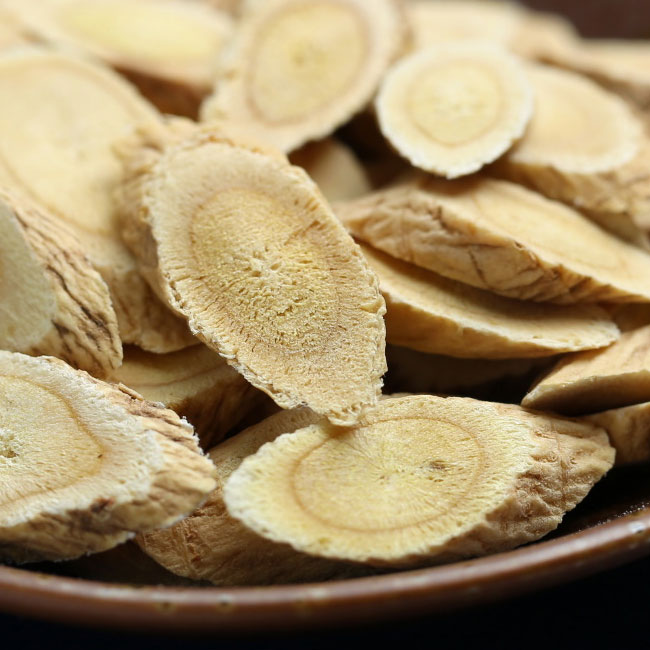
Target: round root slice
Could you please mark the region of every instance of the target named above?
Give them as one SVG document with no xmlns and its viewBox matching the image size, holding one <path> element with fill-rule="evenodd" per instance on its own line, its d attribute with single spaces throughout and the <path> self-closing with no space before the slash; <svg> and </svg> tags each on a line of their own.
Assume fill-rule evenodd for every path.
<svg viewBox="0 0 650 650">
<path fill-rule="evenodd" d="M 209 456 L 215 465 L 217 473 L 217 486 L 203 506 L 188 517 L 169 529 L 153 531 L 137 537 L 137 542 L 147 554 L 172 573 L 196 580 L 206 580 L 221 586 L 235 586 L 317 581 L 334 578 L 352 577 L 368 572 L 352 565 L 316 558 L 296 551 L 287 545 L 274 543 L 258 536 L 240 522 L 229 515 L 223 500 L 223 486 L 229 477 L 245 458 L 253 454 L 264 444 L 273 440 L 282 434 L 291 432 L 316 422 L 321 419 L 308 409 L 303 408 L 281 412 L 242 432 L 211 450 Z"/>
<path fill-rule="evenodd" d="M 398 3 L 392 0 L 301 0 L 256 0 L 248 4 L 213 94 L 202 107 L 202 120 L 222 119 L 244 123 L 251 133 L 285 151 L 292 151 L 308 141 L 325 137 L 370 102 L 387 67 L 400 51 L 404 38 L 403 17 Z"/>
<path fill-rule="evenodd" d="M 215 486 L 213 465 L 202 453 L 189 425 L 172 412 L 145 401 L 122 388 L 98 381 L 52 357 L 31 358 L 17 353 L 0 351 L 0 557 L 18 562 L 67 559 L 108 549 L 140 532 L 172 524 L 198 507 Z"/>
<path fill-rule="evenodd" d="M 647 302 L 650 298 L 650 288 L 646 280 L 650 275 L 650 256 L 636 247 L 613 237 L 571 208 L 513 183 L 480 177 L 449 182 L 422 175 L 404 181 L 392 188 L 335 206 L 337 214 L 354 236 L 393 256 L 453 279 L 512 298 L 567 304 L 579 302 Z"/>
<path fill-rule="evenodd" d="M 220 54 L 232 31 L 232 21 L 228 16 L 200 3 L 170 0 L 37 0 L 33 2 L 18 2 L 17 8 L 25 28 L 38 38 L 55 46 L 71 47 L 96 56 L 128 76 L 153 103 L 166 112 L 196 115 L 202 98 L 210 92 L 217 72 Z"/>
<path fill-rule="evenodd" d="M 605 429 L 608 433 L 610 442 L 616 451 L 616 466 L 650 461 L 650 401 L 623 408 L 614 409 L 586 417 L 583 420 Z"/>
<path fill-rule="evenodd" d="M 0 339 L 0 348 L 35 355 L 47 354 L 59 357 L 74 366 L 101 377 L 122 363 L 122 348 L 117 323 L 108 288 L 85 256 L 78 242 L 46 215 L 26 204 L 20 202 L 0 188 Z"/>
<path fill-rule="evenodd" d="M 387 305 L 386 324 L 387 342 L 421 351 L 459 357 L 503 359 L 547 356 L 570 351 L 603 347 L 618 339 L 619 330 L 604 310 L 593 305 L 558 306 L 512 300 L 479 290 L 393 258 L 367 246 L 361 246 L 365 256 L 376 275 Z"/>
<path fill-rule="evenodd" d="M 562 52 L 569 48 L 573 48 L 580 38 L 578 33 L 571 22 L 559 14 L 533 11 L 524 11 L 522 15 L 522 19 L 518 22 L 509 42 L 508 47 L 520 56 L 529 59 L 541 61 L 546 61 L 557 52 Z"/>
<path fill-rule="evenodd" d="M 372 186 L 364 168 L 351 149 L 333 138 L 329 138 L 318 142 L 310 143 L 293 153 L 290 157 L 292 164 L 302 167 L 316 183 L 323 194 L 329 202 L 352 199 L 367 194 L 372 190 Z"/>
<path fill-rule="evenodd" d="M 589 425 L 528 413 L 519 407 L 458 398 L 415 396 L 383 400 L 352 428 L 339 429 L 320 423 L 277 438 L 243 461 L 226 482 L 223 498 L 231 515 L 262 536 L 317 556 L 387 566 L 404 566 L 442 561 L 506 550 L 541 537 L 557 526 L 566 512 L 575 506 L 612 465 L 614 455 L 603 430 Z"/>
<path fill-rule="evenodd" d="M 260 394 L 238 373 L 213 351 L 201 344 L 167 354 L 152 354 L 133 347 L 126 347 L 123 365 L 108 376 L 111 381 L 124 384 L 137 392 L 149 401 L 163 404 L 188 420 L 199 437 L 203 449 L 208 448 L 220 440 L 252 409 L 258 405 Z"/>
<path fill-rule="evenodd" d="M 59 222 L 68 227 L 79 240 L 94 267 L 98 270 L 110 288 L 122 340 L 157 352 L 172 351 L 194 342 L 185 324 L 157 301 L 137 271 L 135 260 L 121 239 L 114 193 L 122 181 L 122 165 L 113 148 L 116 141 L 128 134 L 136 124 L 144 123 L 159 127 L 161 119 L 155 110 L 127 83 L 107 68 L 51 51 L 30 49 L 13 52 L 0 57 L 0 185 L 11 187 L 12 192 L 29 199 Z M 17 124 L 30 125 L 30 128 L 16 128 Z"/>
<path fill-rule="evenodd" d="M 539 381 L 525 397 L 521 404 L 527 407 L 572 415 L 598 412 L 609 409 L 650 401 L 650 325 L 622 333 L 617 342 L 604 349 L 574 353 L 561 359 L 555 367 Z"/>
<path fill-rule="evenodd" d="M 385 369 L 383 315 L 386 309 L 375 279 L 360 251 L 325 202 L 317 188 L 302 169 L 289 165 L 286 159 L 234 144 L 230 138 L 206 131 L 198 133 L 179 144 L 166 147 L 156 158 L 148 149 L 148 165 L 134 158 L 131 165 L 133 173 L 124 196 L 125 238 L 139 258 L 141 270 L 173 309 L 187 318 L 193 332 L 284 409 L 305 404 L 337 423 L 352 424 L 366 406 L 376 403 Z"/>
<path fill-rule="evenodd" d="M 450 178 L 471 174 L 501 156 L 523 133 L 533 111 L 533 92 L 523 68 L 512 55 L 488 44 L 454 43 L 434 46 L 403 59 L 386 75 L 375 103 L 381 131 L 395 148 L 416 167 Z"/>
</svg>

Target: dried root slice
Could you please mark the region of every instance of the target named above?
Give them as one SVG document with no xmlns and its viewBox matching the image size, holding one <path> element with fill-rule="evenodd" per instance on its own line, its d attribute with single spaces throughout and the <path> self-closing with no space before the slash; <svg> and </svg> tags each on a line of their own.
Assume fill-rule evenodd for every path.
<svg viewBox="0 0 650 650">
<path fill-rule="evenodd" d="M 277 438 L 243 461 L 224 486 L 224 500 L 231 515 L 265 538 L 316 556 L 387 566 L 401 566 L 444 561 L 505 550 L 541 537 L 558 526 L 565 512 L 573 508 L 612 465 L 615 456 L 604 431 L 591 425 L 529 413 L 518 407 L 459 398 L 416 396 L 384 400 L 353 427 L 339 430 L 321 422 Z"/>
<path fill-rule="evenodd" d="M 199 437 L 203 448 L 209 448 L 224 437 L 226 433 L 240 421 L 250 409 L 257 405 L 259 393 L 218 355 L 204 345 L 197 345 L 176 352 L 163 355 L 148 353 L 134 347 L 125 348 L 124 364 L 108 377 L 112 382 L 122 383 L 140 394 L 149 401 L 163 404 L 188 420 Z"/>
<path fill-rule="evenodd" d="M 603 347 L 618 339 L 619 330 L 603 309 L 594 305 L 559 306 L 517 301 L 501 297 L 446 278 L 396 259 L 367 246 L 361 247 L 372 269 L 376 274 L 387 305 L 386 324 L 388 342 L 424 352 L 470 358 L 488 358 L 497 359 L 547 356 L 570 351 Z"/>
<path fill-rule="evenodd" d="M 366 406 L 376 403 L 385 369 L 383 313 L 386 309 L 375 279 L 363 256 L 304 171 L 288 164 L 285 158 L 238 145 L 228 137 L 206 130 L 154 154 L 152 145 L 128 164 L 133 172 L 124 196 L 125 238 L 139 258 L 141 271 L 174 310 L 188 319 L 191 331 L 285 409 L 305 404 L 337 423 L 352 424 Z"/>
<path fill-rule="evenodd" d="M 545 61 L 556 52 L 565 50 L 579 41 L 579 35 L 572 23 L 562 16 L 558 14 L 534 11 L 521 12 L 521 19 L 517 24 L 509 42 L 508 47 L 520 56 L 539 61 Z"/>
<path fill-rule="evenodd" d="M 293 153 L 290 157 L 292 164 L 302 167 L 316 183 L 323 194 L 330 202 L 351 199 L 367 194 L 372 190 L 372 186 L 364 168 L 351 149 L 344 144 L 332 138 L 329 138 L 318 142 L 310 143 Z"/>
<path fill-rule="evenodd" d="M 152 102 L 165 112 L 196 115 L 201 101 L 210 91 L 217 73 L 221 50 L 231 35 L 232 21 L 228 16 L 200 3 L 176 0 L 35 0 L 15 3 L 26 29 L 41 40 L 55 46 L 63 46 L 94 55 L 129 77 Z"/>
<path fill-rule="evenodd" d="M 28 43 L 28 39 L 22 30 L 19 22 L 6 7 L 0 5 L 0 52 L 7 49 L 18 46 L 23 45 Z"/>
<path fill-rule="evenodd" d="M 108 288 L 100 276 L 93 268 L 76 240 L 45 214 L 0 189 L 0 348 L 35 355 L 47 354 L 61 358 L 74 366 L 88 371 L 97 376 L 102 376 L 122 363 L 122 348 L 117 323 Z"/>
<path fill-rule="evenodd" d="M 650 403 L 646 402 L 623 408 L 614 409 L 586 417 L 583 420 L 605 429 L 608 433 L 611 445 L 616 449 L 616 466 L 650 461 Z"/>
<path fill-rule="evenodd" d="M 0 185 L 11 187 L 13 192 L 32 201 L 59 222 L 68 227 L 79 240 L 89 258 L 110 288 L 122 339 L 126 343 L 135 343 L 152 351 L 163 352 L 182 348 L 194 342 L 184 322 L 174 317 L 168 309 L 159 303 L 137 271 L 135 260 L 121 239 L 113 194 L 122 181 L 123 168 L 113 149 L 115 142 L 141 123 L 157 126 L 161 123 L 160 116 L 130 85 L 108 69 L 76 58 L 46 50 L 22 50 L 0 57 Z M 15 128 L 20 124 L 29 124 L 31 128 Z"/>
<path fill-rule="evenodd" d="M 643 302 L 649 300 L 650 255 L 608 234 L 572 209 L 513 183 L 480 177 L 449 182 L 422 175 L 366 197 L 337 205 L 337 214 L 354 236 L 391 255 L 456 280 L 512 298 L 568 304 L 578 302 Z"/>
<path fill-rule="evenodd" d="M 327 136 L 370 101 L 385 71 L 402 46 L 404 35 L 401 11 L 396 0 L 376 0 L 370 3 L 365 0 L 253 0 L 248 3 L 214 94 L 202 107 L 202 120 L 224 119 L 244 123 L 251 133 L 284 151 L 292 151 L 308 141 Z"/>
<path fill-rule="evenodd" d="M 394 147 L 416 167 L 450 178 L 471 174 L 501 156 L 523 133 L 533 111 L 533 92 L 523 68 L 512 55 L 489 44 L 454 43 L 434 46 L 405 58 L 388 72 L 376 100 L 376 108 L 381 130 Z"/>
<path fill-rule="evenodd" d="M 245 458 L 255 453 L 264 444 L 273 440 L 282 434 L 292 432 L 316 422 L 321 419 L 308 409 L 302 408 L 278 413 L 221 444 L 210 451 L 209 456 L 216 466 L 217 486 L 204 505 L 188 517 L 169 529 L 155 531 L 138 536 L 137 542 L 145 552 L 172 573 L 197 580 L 206 580 L 221 586 L 236 586 L 315 581 L 332 578 L 354 577 L 363 571 L 348 564 L 313 557 L 297 552 L 288 546 L 271 542 L 255 534 L 228 514 L 223 499 L 223 486 L 232 473 Z"/>
<path fill-rule="evenodd" d="M 650 325 L 622 333 L 618 341 L 605 349 L 574 353 L 561 359 L 556 366 L 535 385 L 522 402 L 524 406 L 541 410 L 547 410 L 570 415 L 600 412 L 604 410 L 650 401 Z"/>
<path fill-rule="evenodd" d="M 51 357 L 34 358 L 15 353 L 0 352 L 0 486 L 0 557 L 18 562 L 67 559 L 108 549 L 140 532 L 172 524 L 195 509 L 215 487 L 214 470 L 211 462 L 203 456 L 191 427 L 172 412 L 149 403 L 119 387 L 96 380 Z"/>
</svg>

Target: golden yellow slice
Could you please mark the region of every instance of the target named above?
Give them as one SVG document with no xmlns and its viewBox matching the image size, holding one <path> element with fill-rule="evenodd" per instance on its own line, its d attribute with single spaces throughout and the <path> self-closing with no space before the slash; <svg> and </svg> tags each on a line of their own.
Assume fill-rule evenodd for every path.
<svg viewBox="0 0 650 650">
<path fill-rule="evenodd" d="M 34 355 L 47 354 L 59 357 L 74 366 L 86 370 L 96 376 L 101 376 L 118 367 L 122 361 L 122 348 L 117 323 L 108 288 L 86 257 L 78 241 L 45 214 L 0 189 L 0 348 Z"/>
<path fill-rule="evenodd" d="M 254 0 L 248 3 L 214 93 L 202 106 L 202 120 L 226 120 L 244 123 L 252 134 L 284 151 L 292 151 L 308 141 L 327 136 L 370 102 L 387 67 L 400 51 L 404 35 L 404 26 L 399 4 L 393 0 L 376 0 L 370 3 L 365 0 Z"/>
<path fill-rule="evenodd" d="M 393 187 L 356 200 L 338 204 L 335 211 L 354 236 L 391 255 L 456 280 L 512 298 L 568 304 L 578 302 L 641 302 L 650 300 L 650 255 L 610 235 L 569 207 L 509 182 L 479 177 L 450 182 L 420 174 Z"/>
<path fill-rule="evenodd" d="M 180 349 L 192 343 L 193 339 L 184 324 L 157 300 L 137 271 L 135 260 L 121 239 L 114 195 L 123 178 L 122 166 L 114 150 L 115 143 L 139 124 L 160 125 L 161 117 L 131 86 L 110 70 L 83 60 L 51 51 L 33 49 L 17 51 L 0 57 L 0 185 L 10 188 L 18 196 L 26 197 L 72 231 L 79 240 L 90 260 L 109 286 L 117 315 L 122 340 L 158 352 Z"/>
<path fill-rule="evenodd" d="M 650 325 L 623 333 L 617 342 L 604 349 L 574 353 L 566 356 L 547 374 L 543 376 L 522 401 L 523 406 L 572 415 L 598 412 L 609 409 L 650 401 Z"/>
<path fill-rule="evenodd" d="M 293 153 L 290 157 L 292 164 L 302 167 L 316 183 L 328 201 L 348 200 L 369 193 L 372 188 L 369 178 L 363 166 L 349 147 L 333 138 L 329 138 L 318 142 L 310 143 Z"/>
<path fill-rule="evenodd" d="M 378 119 L 382 132 L 400 154 L 417 167 L 450 178 L 471 174 L 501 156 L 524 132 L 533 112 L 533 92 L 522 65 L 510 54 L 490 44 L 452 43 L 427 48 L 401 60 L 386 75 L 375 103 Z"/>
<path fill-rule="evenodd" d="M 211 462 L 203 456 L 190 426 L 172 412 L 145 401 L 118 387 L 96 380 L 51 357 L 36 358 L 2 351 L 0 360 L 0 557 L 18 562 L 67 559 L 110 548 L 142 531 L 172 524 L 195 509 L 215 487 L 214 470 Z"/>
<path fill-rule="evenodd" d="M 614 454 L 602 429 L 573 421 L 529 413 L 519 407 L 460 398 L 414 396 L 383 400 L 353 427 L 338 429 L 321 422 L 279 437 L 242 462 L 224 485 L 224 500 L 230 514 L 261 536 L 316 556 L 387 566 L 402 566 L 443 561 L 502 551 L 539 538 L 557 527 L 565 512 L 573 508 L 612 465 Z"/>
<path fill-rule="evenodd" d="M 15 4 L 26 29 L 41 40 L 57 47 L 75 48 L 81 52 L 92 54 L 129 77 L 152 102 L 165 112 L 196 115 L 201 99 L 210 92 L 216 76 L 221 52 L 232 32 L 232 21 L 227 15 L 200 3 L 181 0 L 32 0 Z"/>
<path fill-rule="evenodd" d="M 362 254 L 323 199 L 315 184 L 302 169 L 290 165 L 283 157 L 238 144 L 229 137 L 208 129 L 165 147 L 165 139 L 153 139 L 128 164 L 132 173 L 124 195 L 125 238 L 139 259 L 141 271 L 172 308 L 188 320 L 192 332 L 285 409 L 304 404 L 338 423 L 353 423 L 365 407 L 376 402 L 385 368 L 383 314 L 386 306 Z"/>
<path fill-rule="evenodd" d="M 362 249 L 372 269 L 376 274 L 387 305 L 386 324 L 388 342 L 424 352 L 470 358 L 488 358 L 497 359 L 547 356 L 574 350 L 597 348 L 608 345 L 618 338 L 619 330 L 604 310 L 593 305 L 560 306 L 518 301 L 498 296 L 452 280 L 404 262 L 364 245 Z"/>
<path fill-rule="evenodd" d="M 253 454 L 264 444 L 285 433 L 292 432 L 321 419 L 308 409 L 302 408 L 279 413 L 229 439 L 210 451 L 209 456 L 215 465 L 217 473 L 217 486 L 204 505 L 187 518 L 168 529 L 155 531 L 138 536 L 137 542 L 145 552 L 172 573 L 196 580 L 205 580 L 221 586 L 240 586 L 315 581 L 359 575 L 364 571 L 348 564 L 330 561 L 300 553 L 285 545 L 276 544 L 257 535 L 228 514 L 223 501 L 223 486 L 229 477 L 245 458 Z"/>
<path fill-rule="evenodd" d="M 199 437 L 203 448 L 208 448 L 217 442 L 248 413 L 250 409 L 257 405 L 259 393 L 218 355 L 207 347 L 199 344 L 176 352 L 161 355 L 146 352 L 134 347 L 126 347 L 123 365 L 108 376 L 110 381 L 122 383 L 139 393 L 147 400 L 163 404 L 188 420 Z"/>
</svg>

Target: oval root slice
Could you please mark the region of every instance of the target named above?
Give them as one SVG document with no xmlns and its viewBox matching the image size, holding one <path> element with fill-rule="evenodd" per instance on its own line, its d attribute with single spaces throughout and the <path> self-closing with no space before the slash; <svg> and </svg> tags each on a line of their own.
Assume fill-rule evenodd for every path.
<svg viewBox="0 0 650 650">
<path fill-rule="evenodd" d="M 191 331 L 285 409 L 304 404 L 340 424 L 355 422 L 363 408 L 376 402 L 385 368 L 383 315 L 386 307 L 365 259 L 305 172 L 283 159 L 238 144 L 207 129 L 165 148 L 155 157 L 151 146 L 144 150 L 148 165 L 138 160 L 137 153 L 130 164 L 133 172 L 124 196 L 125 238 L 139 259 L 141 271 L 175 311 L 187 318 Z"/>
<path fill-rule="evenodd" d="M 415 396 L 383 400 L 354 427 L 339 429 L 319 423 L 279 437 L 242 462 L 225 484 L 224 499 L 230 514 L 267 539 L 292 545 L 297 550 L 322 557 L 388 566 L 402 566 L 443 561 L 501 551 L 539 538 L 557 527 L 565 512 L 573 508 L 612 465 L 614 453 L 603 430 L 583 423 L 529 413 L 519 407 L 458 398 Z"/>
<path fill-rule="evenodd" d="M 354 236 L 393 256 L 453 279 L 512 298 L 567 304 L 579 302 L 648 302 L 650 291 L 646 280 L 650 275 L 650 255 L 609 234 L 571 208 L 513 183 L 484 177 L 446 181 L 421 174 L 392 187 L 356 200 L 337 204 L 335 211 Z"/>
<path fill-rule="evenodd" d="M 92 378 L 51 357 L 33 357 L 2 351 L 0 359 L 0 557 L 18 562 L 67 559 L 111 548 L 139 532 L 173 524 L 199 506 L 215 486 L 213 465 L 202 453 L 190 426 L 171 411 L 145 401 L 124 389 Z"/>
<path fill-rule="evenodd" d="M 450 178 L 471 174 L 498 158 L 521 137 L 533 111 L 533 92 L 523 68 L 513 55 L 489 44 L 453 43 L 445 45 L 433 46 L 403 59 L 389 71 L 383 82 L 375 103 L 381 131 L 395 148 L 416 167 Z"/>
</svg>

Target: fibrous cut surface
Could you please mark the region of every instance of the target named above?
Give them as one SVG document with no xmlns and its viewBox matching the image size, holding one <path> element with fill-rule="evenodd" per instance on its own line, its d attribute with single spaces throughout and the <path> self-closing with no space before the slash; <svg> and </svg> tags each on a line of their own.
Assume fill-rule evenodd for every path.
<svg viewBox="0 0 650 650">
<path fill-rule="evenodd" d="M 86 257 L 79 243 L 57 223 L 25 201 L 20 201 L 0 188 L 0 348 L 36 355 L 49 354 L 63 359 L 72 365 L 98 375 L 104 375 L 120 365 L 122 361 L 122 348 L 115 314 L 107 286 Z"/>
<path fill-rule="evenodd" d="M 195 509 L 215 487 L 213 465 L 202 454 L 190 426 L 172 412 L 144 401 L 118 387 L 96 380 L 52 357 L 32 357 L 0 351 L 0 557 L 20 562 L 42 559 L 59 560 L 108 549 L 142 531 L 172 524 Z"/>
<path fill-rule="evenodd" d="M 483 177 L 446 181 L 422 175 L 406 180 L 390 188 L 353 201 L 337 204 L 335 211 L 354 236 L 393 256 L 456 280 L 512 298 L 545 302 L 564 303 L 607 301 L 616 302 L 648 301 L 650 294 L 646 278 L 650 276 L 650 257 L 645 252 L 610 235 L 573 209 L 513 183 Z"/>
<path fill-rule="evenodd" d="M 140 260 L 140 268 L 179 314 L 185 315 L 193 332 L 284 409 L 304 404 L 339 423 L 354 423 L 364 407 L 376 402 L 385 368 L 383 314 L 386 308 L 375 279 L 361 253 L 304 171 L 288 164 L 285 158 L 241 146 L 208 130 L 162 150 L 158 157 L 149 155 L 147 164 L 132 163 L 134 172 L 125 199 L 125 236 Z"/>
<path fill-rule="evenodd" d="M 650 325 L 623 333 L 617 342 L 604 349 L 574 353 L 565 357 L 533 387 L 521 403 L 527 407 L 569 414 L 592 413 L 614 408 L 650 401 Z"/>
<path fill-rule="evenodd" d="M 253 454 L 263 445 L 282 435 L 317 422 L 321 419 L 308 409 L 302 408 L 278 413 L 222 443 L 208 452 L 217 472 L 217 486 L 204 505 L 187 518 L 170 528 L 141 535 L 137 539 L 139 545 L 150 556 L 171 572 L 197 580 L 207 580 L 221 586 L 271 584 L 313 581 L 362 575 L 362 570 L 346 563 L 330 561 L 301 553 L 284 544 L 278 544 L 257 535 L 228 513 L 223 500 L 223 486 L 229 477 L 245 458 Z"/>
<path fill-rule="evenodd" d="M 403 18 L 398 3 L 393 0 L 380 0 L 370 3 L 365 0 L 252 0 L 247 3 L 235 40 L 224 61 L 224 68 L 215 88 L 215 92 L 202 107 L 202 120 L 223 119 L 245 123 L 252 133 L 285 151 L 292 151 L 307 141 L 324 137 L 364 107 L 371 99 L 386 69 L 402 47 L 404 32 Z"/>
<path fill-rule="evenodd" d="M 148 353 L 133 346 L 126 347 L 123 365 L 108 376 L 111 381 L 125 384 L 149 401 L 161 403 L 187 419 L 193 426 L 204 448 L 208 448 L 218 441 L 247 414 L 248 410 L 256 404 L 260 395 L 250 384 L 215 352 L 200 344 L 176 352 L 165 354 Z"/>
<path fill-rule="evenodd" d="M 518 407 L 459 398 L 413 396 L 383 400 L 354 427 L 339 429 L 319 423 L 279 437 L 242 462 L 225 484 L 224 499 L 230 514 L 261 535 L 273 541 L 289 543 L 297 550 L 319 556 L 380 565 L 399 566 L 434 562 L 504 550 L 540 537 L 556 527 L 565 512 L 575 506 L 612 465 L 614 455 L 603 430 L 592 426 L 530 413 Z"/>
<path fill-rule="evenodd" d="M 471 358 L 521 358 L 553 355 L 562 352 L 603 347 L 615 341 L 619 335 L 618 329 L 603 309 L 593 305 L 556 306 L 508 299 L 443 277 L 432 272 L 404 262 L 365 245 L 361 248 L 376 276 L 387 304 L 386 325 L 388 342 L 424 352 Z"/>
<path fill-rule="evenodd" d="M 123 342 L 138 344 L 154 351 L 165 351 L 184 347 L 193 341 L 185 325 L 159 303 L 137 271 L 135 260 L 121 239 L 113 194 L 122 181 L 122 166 L 113 148 L 117 140 L 129 134 L 136 124 L 159 124 L 160 116 L 130 85 L 107 68 L 52 51 L 31 49 L 12 52 L 0 57 L 0 185 L 8 187 L 18 196 L 26 197 L 74 233 L 88 257 L 110 288 Z"/>
<path fill-rule="evenodd" d="M 450 178 L 471 174 L 502 155 L 523 133 L 533 111 L 533 91 L 522 66 L 513 55 L 489 44 L 453 43 L 431 47 L 403 59 L 389 71 L 383 82 L 375 103 L 381 131 L 395 148 L 416 167 Z"/>
</svg>

